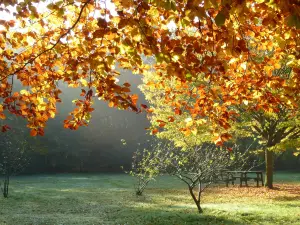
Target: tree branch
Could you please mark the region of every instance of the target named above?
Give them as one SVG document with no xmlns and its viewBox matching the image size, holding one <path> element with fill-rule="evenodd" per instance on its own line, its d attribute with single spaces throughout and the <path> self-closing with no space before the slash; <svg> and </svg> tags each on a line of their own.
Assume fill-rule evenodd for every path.
<svg viewBox="0 0 300 225">
<path fill-rule="evenodd" d="M 61 35 L 53 45 L 49 48 L 41 52 L 31 59 L 26 62 L 23 66 L 12 73 L 1 78 L 0 81 L 2 81 L 10 76 L 11 76 L 23 70 L 27 65 L 32 63 L 38 58 L 42 55 L 54 49 L 59 43 L 62 38 L 63 38 L 73 30 L 78 23 L 82 15 L 84 9 L 88 4 L 91 0 L 87 0 L 83 5 L 79 13 L 78 17 L 74 23 L 70 28 L 68 28 L 66 32 Z"/>
</svg>

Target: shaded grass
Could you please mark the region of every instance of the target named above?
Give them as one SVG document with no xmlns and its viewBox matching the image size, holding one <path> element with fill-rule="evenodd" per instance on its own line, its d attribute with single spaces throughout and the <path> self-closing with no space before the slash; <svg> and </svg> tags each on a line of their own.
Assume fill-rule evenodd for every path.
<svg viewBox="0 0 300 225">
<path fill-rule="evenodd" d="M 164 176 L 151 183 L 143 196 L 135 196 L 133 189 L 134 179 L 128 175 L 122 174 L 71 174 L 35 176 L 22 176 L 12 179 L 9 199 L 0 198 L 0 224 L 90 224 L 164 225 L 199 224 L 300 224 L 300 174 L 294 173 L 279 174 L 278 177 L 280 182 L 275 185 L 276 190 L 252 187 L 247 188 L 231 187 L 227 188 L 222 186 L 209 189 L 204 193 L 203 202 L 204 214 L 199 215 L 184 184 L 173 177 Z"/>
</svg>

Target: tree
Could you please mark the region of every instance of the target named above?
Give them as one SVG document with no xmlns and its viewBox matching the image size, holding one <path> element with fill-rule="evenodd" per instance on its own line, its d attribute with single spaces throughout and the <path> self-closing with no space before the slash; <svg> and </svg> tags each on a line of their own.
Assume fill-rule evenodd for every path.
<svg viewBox="0 0 300 225">
<path fill-rule="evenodd" d="M 8 196 L 9 190 L 9 184 L 11 176 L 21 172 L 30 162 L 30 158 L 29 153 L 31 149 L 26 139 L 23 139 L 22 134 L 12 134 L 12 131 L 9 132 L 1 135 L 0 144 L 0 171 L 3 176 L 3 188 L 1 185 L 1 190 L 5 198 L 9 197 Z"/>
<path fill-rule="evenodd" d="M 0 49 L 1 53 L 0 60 L 1 81 L 0 94 L 1 98 L 0 117 L 5 120 L 5 112 L 23 117 L 27 120 L 32 136 L 43 135 L 47 120 L 54 117 L 56 113 L 56 105 L 60 100 L 61 91 L 58 85 L 65 81 L 71 88 L 77 87 L 83 89 L 80 98 L 74 100 L 75 108 L 64 122 L 66 128 L 75 129 L 88 124 L 91 116 L 93 101 L 97 98 L 108 102 L 109 106 L 136 111 L 140 110 L 136 104 L 138 96 L 130 94 L 130 83 L 118 84 L 117 79 L 119 75 L 115 65 L 125 69 L 130 69 L 135 73 L 144 74 L 150 68 L 141 60 L 145 56 L 155 56 L 155 72 L 162 77 L 161 85 L 164 86 L 165 81 L 173 77 L 178 83 L 178 94 L 190 94 L 190 90 L 183 88 L 196 81 L 201 74 L 201 81 L 209 83 L 214 88 L 207 88 L 202 85 L 195 87 L 195 93 L 201 93 L 201 97 L 193 105 L 186 108 L 192 114 L 195 121 L 202 121 L 204 117 L 210 118 L 207 122 L 218 137 L 219 142 L 228 136 L 227 128 L 219 129 L 220 125 L 226 127 L 234 118 L 230 113 L 230 106 L 237 106 L 244 103 L 250 111 L 254 108 L 266 110 L 276 109 L 279 103 L 296 111 L 299 106 L 292 103 L 298 95 L 300 83 L 299 74 L 299 31 L 300 23 L 299 6 L 295 0 L 278 1 L 251 0 L 247 1 L 233 0 L 152 0 L 119 0 L 105 1 L 89 0 L 83 1 L 79 0 L 49 1 L 42 0 L 28 1 L 15 1 L 3 0 L 0 6 L 1 13 L 9 19 L 1 19 Z M 274 69 L 279 68 L 284 56 L 288 56 L 288 64 L 293 72 L 290 84 L 284 83 L 282 79 L 270 75 Z M 275 51 L 272 57 L 268 57 L 259 65 L 252 59 L 253 54 L 250 49 L 254 46 L 263 51 L 267 49 Z M 264 87 L 275 87 L 281 85 L 282 93 L 272 93 Z M 174 101 L 173 111 L 177 112 L 186 103 Z M 165 101 L 171 101 L 173 92 L 165 88 Z M 23 90 L 14 90 L 14 85 L 18 82 L 22 84 Z M 5 131 L 9 128 L 4 124 L 1 129 Z M 191 130 L 187 125 L 185 132 Z"/>
<path fill-rule="evenodd" d="M 220 182 L 225 182 L 228 184 L 230 178 L 226 177 L 225 170 L 229 169 L 248 170 L 256 166 L 257 166 L 257 160 L 250 161 L 249 146 L 243 154 L 237 145 L 235 145 L 228 151 L 215 146 L 216 145 L 206 143 L 200 146 L 193 146 L 187 149 L 177 148 L 170 142 L 165 142 L 164 144 L 157 142 L 152 150 L 143 150 L 144 157 L 140 159 L 139 163 L 136 168 L 136 173 L 134 174 L 140 180 L 142 176 L 144 182 L 139 187 L 138 191 L 143 191 L 150 179 L 146 178 L 154 178 L 149 176 L 149 174 L 154 175 L 164 174 L 166 173 L 170 175 L 175 176 L 186 184 L 193 200 L 197 207 L 199 213 L 203 212 L 201 205 L 201 193 L 213 183 Z"/>
<path fill-rule="evenodd" d="M 300 115 L 299 111 L 295 113 L 283 107 L 277 112 L 271 112 L 267 113 L 262 111 L 253 112 L 249 113 L 245 112 L 242 113 L 241 123 L 237 123 L 237 135 L 250 136 L 255 137 L 260 140 L 260 144 L 265 154 L 266 174 L 265 185 L 269 188 L 273 188 L 273 180 L 274 152 L 284 151 L 288 148 L 292 148 L 296 150 L 300 143 Z"/>
<path fill-rule="evenodd" d="M 150 181 L 155 179 L 162 171 L 162 166 L 164 161 L 167 156 L 162 156 L 158 157 L 157 153 L 162 149 L 166 148 L 169 145 L 166 143 L 158 142 L 157 140 L 153 140 L 150 144 L 149 148 L 145 148 L 142 150 L 139 149 L 134 153 L 131 171 L 129 173 L 133 176 L 137 178 L 137 183 L 135 187 L 135 191 L 136 195 L 142 195 L 145 189 Z"/>
<path fill-rule="evenodd" d="M 164 88 L 160 84 L 162 78 L 153 72 L 149 72 L 144 75 L 143 80 L 144 84 L 140 86 L 153 111 L 150 118 L 151 123 L 153 127 L 158 127 L 151 132 L 154 133 L 160 130 L 158 137 L 167 139 L 174 142 L 178 146 L 196 146 L 204 142 L 211 140 L 210 133 L 218 128 L 208 126 L 209 117 L 205 116 L 202 120 L 195 120 L 189 110 L 185 109 L 193 106 L 198 99 L 201 98 L 201 94 L 194 91 L 200 85 L 204 84 L 207 89 L 214 87 L 202 81 L 196 81 L 185 87 L 191 93 L 187 95 L 176 93 L 182 90 L 176 87 L 178 83 L 176 80 L 172 79 L 164 82 Z M 236 140 L 243 137 L 255 137 L 260 140 L 265 152 L 266 166 L 266 186 L 272 189 L 273 165 L 273 151 L 283 151 L 287 148 L 295 148 L 299 146 L 299 112 L 279 105 L 278 109 L 267 113 L 263 110 L 247 110 L 245 103 L 238 106 L 230 106 L 230 114 L 236 120 L 231 122 L 219 120 L 219 132 L 229 131 L 230 135 L 223 135 L 220 139 L 217 134 L 214 139 L 216 143 L 227 141 L 233 136 Z M 172 91 L 172 101 L 166 102 L 164 92 L 165 87 Z M 281 69 L 281 75 L 279 70 L 274 70 L 274 76 L 286 76 L 285 70 Z M 186 102 L 185 105 L 174 111 L 172 110 L 177 104 L 173 102 Z M 282 89 L 278 87 L 270 91 L 280 93 Z M 168 121 L 174 121 L 176 119 L 177 123 L 168 123 Z M 298 101 L 292 103 L 295 105 L 299 105 Z M 285 82 L 291 82 L 286 77 Z M 152 87 L 146 84 L 152 82 Z"/>
</svg>

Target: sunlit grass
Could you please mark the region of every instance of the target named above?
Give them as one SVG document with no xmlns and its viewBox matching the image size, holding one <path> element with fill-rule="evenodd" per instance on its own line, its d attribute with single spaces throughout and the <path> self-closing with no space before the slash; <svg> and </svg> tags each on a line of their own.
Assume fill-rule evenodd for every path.
<svg viewBox="0 0 300 225">
<path fill-rule="evenodd" d="M 278 173 L 276 179 L 280 182 L 275 185 L 276 189 L 271 191 L 264 188 L 251 187 L 247 188 L 231 187 L 227 188 L 223 186 L 211 188 L 204 193 L 203 202 L 204 214 L 199 216 L 184 184 L 172 177 L 165 176 L 150 184 L 143 196 L 136 197 L 133 190 L 134 179 L 130 176 L 123 174 L 72 174 L 36 176 L 23 176 L 12 179 L 10 189 L 10 195 L 8 199 L 0 198 L 0 224 L 124 224 L 137 225 L 150 224 L 173 225 L 190 224 L 300 224 L 300 174 L 294 173 L 283 174 Z"/>
</svg>

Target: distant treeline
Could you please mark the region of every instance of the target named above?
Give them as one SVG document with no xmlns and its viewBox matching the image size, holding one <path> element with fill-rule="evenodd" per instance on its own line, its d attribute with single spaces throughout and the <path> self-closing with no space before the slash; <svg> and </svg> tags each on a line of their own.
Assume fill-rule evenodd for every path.
<svg viewBox="0 0 300 225">
<path fill-rule="evenodd" d="M 64 135 L 57 143 L 54 139 L 50 138 L 32 139 L 28 139 L 28 145 L 32 149 L 27 153 L 29 154 L 30 162 L 22 172 L 23 174 L 50 173 L 94 172 L 121 172 L 130 170 L 132 161 L 132 155 L 137 149 L 148 148 L 149 142 L 145 140 L 139 144 L 133 140 L 122 144 L 122 142 L 114 143 L 104 143 L 97 145 L 92 144 L 89 142 L 77 142 L 76 133 L 77 132 Z M 300 170 L 300 157 L 295 157 L 290 150 L 277 155 L 275 162 L 275 170 Z M 249 146 L 250 140 L 242 140 L 239 144 L 243 146 Z M 0 156 L 3 156 L 4 150 L 3 144 L 0 149 Z M 18 148 L 18 141 L 14 140 L 15 148 Z M 263 164 L 261 167 L 255 169 L 264 169 Z M 263 154 L 257 157 L 263 159 Z M 3 157 L 0 157 L 0 164 L 3 160 Z M 0 139 L 4 137 L 2 134 Z M 253 148 L 258 147 L 253 145 Z"/>
<path fill-rule="evenodd" d="M 73 152 L 67 151 L 60 150 L 62 151 L 43 153 L 44 154 L 35 153 L 31 154 L 30 159 L 30 165 L 25 169 L 23 173 L 54 173 L 77 172 L 119 172 L 123 170 L 122 168 L 126 169 L 126 170 L 130 169 L 131 163 L 132 151 L 127 151 L 122 148 L 122 151 L 108 147 L 107 149 L 95 149 L 80 151 L 76 151 L 75 148 Z"/>
<path fill-rule="evenodd" d="M 44 154 L 35 153 L 31 155 L 31 159 L 30 164 L 24 171 L 24 173 L 53 173 L 76 172 L 119 172 L 130 169 L 132 161 L 132 157 L 133 151 L 128 149 L 119 150 L 110 148 L 112 149 L 95 149 L 88 151 L 83 151 L 77 152 L 75 151 L 70 154 L 70 151 L 51 152 Z M 276 157 L 275 164 L 275 170 L 300 170 L 300 157 L 295 157 L 291 151 L 287 151 L 280 154 Z M 262 165 L 259 169 L 265 169 Z"/>
</svg>

